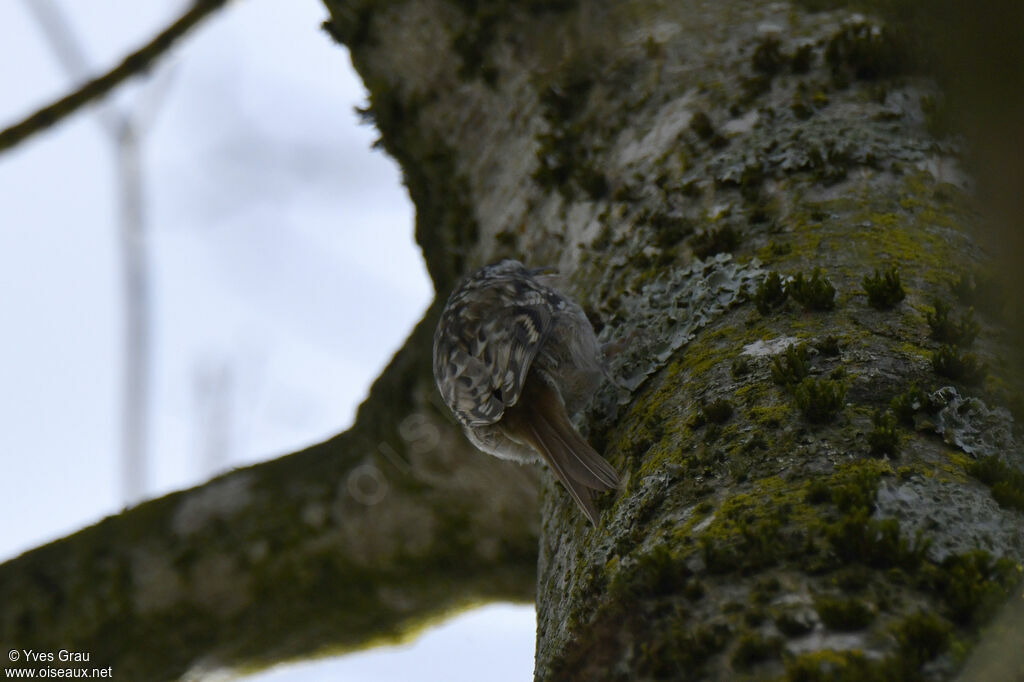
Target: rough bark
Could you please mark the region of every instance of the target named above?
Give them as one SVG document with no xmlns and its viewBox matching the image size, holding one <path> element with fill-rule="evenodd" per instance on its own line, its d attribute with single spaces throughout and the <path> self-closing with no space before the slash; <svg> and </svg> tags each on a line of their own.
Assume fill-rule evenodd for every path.
<svg viewBox="0 0 1024 682">
<path fill-rule="evenodd" d="M 89 528 L 0 565 L 0 641 L 17 650 L 87 652 L 96 667 L 112 666 L 115 679 L 174 680 L 185 674 L 230 667 L 253 668 L 316 653 L 338 653 L 404 637 L 448 612 L 490 600 L 529 601 L 534 593 L 538 527 L 535 472 L 476 454 L 434 402 L 428 350 L 438 308 L 434 305 L 375 384 L 351 431 L 304 451 L 224 475 L 204 485 L 130 508 Z M 3 666 L 22 667 L 27 662 L 12 663 L 4 656 Z"/>
<path fill-rule="evenodd" d="M 623 389 L 601 391 L 581 423 L 591 440 L 628 478 L 624 491 L 601 498 L 602 524 L 589 528 L 562 490 L 543 473 L 536 679 L 950 679 L 1018 575 L 1024 549 L 1022 461 L 1009 405 L 1020 403 L 1005 360 L 1011 341 L 973 229 L 979 221 L 963 188 L 956 141 L 938 135 L 935 85 L 914 70 L 900 40 L 873 20 L 769 2 L 519 2 L 328 0 L 330 32 L 347 45 L 368 87 L 383 146 L 401 162 L 417 212 L 417 235 L 441 299 L 462 271 L 506 255 L 560 267 L 615 353 L 611 367 Z M 84 642 L 146 679 L 196 666 L 268 661 L 329 646 L 356 647 L 466 600 L 529 593 L 535 538 L 530 471 L 475 455 L 428 404 L 427 353 L 437 302 L 370 396 L 353 431 L 322 446 L 147 505 L 0 567 L 4 641 Z M 360 505 L 347 485 L 369 462 L 388 474 L 389 496 L 373 508 Z M 412 412 L 425 413 L 443 442 L 424 453 L 396 430 Z M 379 442 L 408 456 L 412 473 L 399 477 Z M 896 267 L 900 286 L 883 275 Z"/>
<path fill-rule="evenodd" d="M 606 390 L 584 418 L 592 440 L 629 479 L 622 494 L 605 496 L 602 524 L 590 529 L 558 487 L 545 477 L 538 601 L 537 679 L 728 679 L 738 675 L 800 679 L 946 679 L 954 675 L 987 619 L 1017 581 L 1024 545 L 1020 451 L 1009 406 L 1018 403 L 1003 306 L 974 233 L 979 223 L 959 161 L 959 141 L 942 129 L 942 94 L 916 63 L 905 34 L 844 11 L 815 12 L 782 3 L 480 3 L 476 2 L 329 2 L 332 33 L 348 45 L 371 92 L 371 108 L 385 147 L 401 161 L 419 212 L 418 232 L 439 291 L 460 271 L 507 254 L 559 266 L 617 354 L 611 364 L 628 397 Z"/>
</svg>

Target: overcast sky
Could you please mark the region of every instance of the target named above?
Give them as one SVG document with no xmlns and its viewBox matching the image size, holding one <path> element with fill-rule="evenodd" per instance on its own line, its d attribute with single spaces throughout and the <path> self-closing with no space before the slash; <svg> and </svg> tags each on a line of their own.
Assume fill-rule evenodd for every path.
<svg viewBox="0 0 1024 682">
<path fill-rule="evenodd" d="M 367 389 L 433 297 L 413 232 L 412 210 L 393 161 L 369 149 L 376 132 L 359 124 L 353 110 L 365 97 L 345 51 L 318 29 L 326 13 L 317 0 L 245 0 L 232 3 L 187 38 L 149 77 L 121 89 L 111 102 L 120 112 L 152 111 L 143 136 L 145 195 L 152 290 L 153 368 L 150 496 L 201 483 L 217 470 L 267 459 L 324 439 L 348 427 Z M 0 310 L 4 332 L 0 337 L 0 458 L 0 518 L 19 520 L 0 527 L 0 561 L 121 509 L 118 461 L 122 302 L 118 256 L 114 151 L 93 107 L 0 157 Z M 382 650 L 274 671 L 253 680 L 399 680 L 474 680 L 473 670 L 505 671 L 489 680 L 523 680 L 532 676 L 534 623 L 531 607 L 494 606 L 453 620 L 400 651 Z M 0 7 L 0 127 L 67 91 L 70 82 L 25 5 L 45 0 L 6 0 Z M 178 15 L 183 3 L 166 0 L 52 0 L 65 14 L 89 57 L 88 72 L 104 71 Z"/>
</svg>

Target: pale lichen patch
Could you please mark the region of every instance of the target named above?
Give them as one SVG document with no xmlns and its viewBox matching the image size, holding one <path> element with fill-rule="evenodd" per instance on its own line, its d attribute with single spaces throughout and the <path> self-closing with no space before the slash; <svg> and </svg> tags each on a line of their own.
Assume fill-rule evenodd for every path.
<svg viewBox="0 0 1024 682">
<path fill-rule="evenodd" d="M 218 482 L 212 483 L 186 496 L 174 514 L 172 521 L 172 528 L 175 533 L 182 536 L 187 536 L 202 530 L 211 520 L 228 518 L 244 509 L 252 499 L 252 488 L 254 480 L 251 475 L 237 473 Z"/>
<path fill-rule="evenodd" d="M 252 597 L 250 587 L 252 579 L 250 574 L 239 564 L 238 560 L 226 553 L 213 552 L 198 559 L 189 572 L 190 596 L 195 605 L 222 618 L 228 618 L 242 611 L 249 603 Z"/>
<path fill-rule="evenodd" d="M 132 596 L 135 608 L 142 613 L 149 613 L 167 609 L 178 603 L 186 593 L 186 587 L 179 573 L 164 553 L 141 548 L 131 554 L 131 569 L 133 588 Z"/>
<path fill-rule="evenodd" d="M 782 336 L 767 341 L 760 339 L 744 346 L 741 355 L 756 357 L 763 357 L 774 356 L 783 352 L 791 346 L 798 343 L 798 338 L 789 336 Z"/>
<path fill-rule="evenodd" d="M 942 562 L 948 557 L 980 548 L 996 556 L 1014 557 L 1018 561 L 1024 560 L 1024 528 L 1020 523 L 1018 514 L 1000 507 L 986 488 L 976 484 L 971 485 L 927 476 L 913 476 L 907 481 L 884 480 L 879 485 L 876 501 L 876 518 L 899 518 L 903 535 L 908 538 L 914 538 L 918 533 L 927 534 L 929 540 L 928 557 L 936 562 Z"/>
</svg>

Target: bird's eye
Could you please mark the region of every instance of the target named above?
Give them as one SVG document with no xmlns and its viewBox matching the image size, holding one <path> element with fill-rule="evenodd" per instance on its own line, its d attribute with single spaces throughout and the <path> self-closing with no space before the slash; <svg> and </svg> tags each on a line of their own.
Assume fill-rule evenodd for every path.
<svg viewBox="0 0 1024 682">
<path fill-rule="evenodd" d="M 492 396 L 499 401 L 504 402 L 503 398 L 503 394 L 500 388 L 497 388 L 492 391 Z"/>
</svg>

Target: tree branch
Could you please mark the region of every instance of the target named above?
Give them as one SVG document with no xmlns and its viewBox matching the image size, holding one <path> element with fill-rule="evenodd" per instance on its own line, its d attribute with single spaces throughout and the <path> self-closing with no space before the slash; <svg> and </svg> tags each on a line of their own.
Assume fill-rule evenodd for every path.
<svg viewBox="0 0 1024 682">
<path fill-rule="evenodd" d="M 0 131 L 0 152 L 6 151 L 33 135 L 52 126 L 92 101 L 106 95 L 123 81 L 145 70 L 180 38 L 207 16 L 225 4 L 227 0 L 196 0 L 190 9 L 146 45 L 125 57 L 117 67 L 105 74 L 92 79 L 80 86 L 77 90 L 40 109 L 20 122 Z"/>
<path fill-rule="evenodd" d="M 529 601 L 534 595 L 538 533 L 536 471 L 475 453 L 455 427 L 431 403 L 430 340 L 440 306 L 434 306 L 379 378 L 350 431 L 305 451 L 227 474 L 204 485 L 139 505 L 89 528 L 0 565 L 0 640 L 19 650 L 89 652 L 94 667 L 112 666 L 119 680 L 176 680 L 188 671 L 261 666 L 327 650 L 336 653 L 403 636 L 452 609 L 495 599 Z"/>
</svg>

